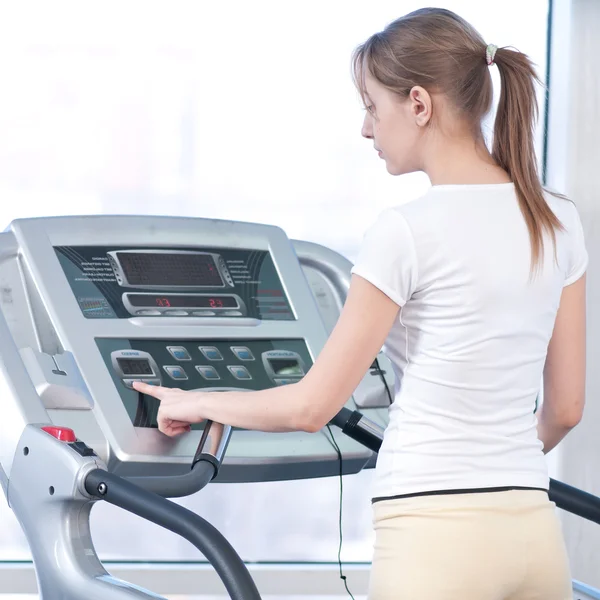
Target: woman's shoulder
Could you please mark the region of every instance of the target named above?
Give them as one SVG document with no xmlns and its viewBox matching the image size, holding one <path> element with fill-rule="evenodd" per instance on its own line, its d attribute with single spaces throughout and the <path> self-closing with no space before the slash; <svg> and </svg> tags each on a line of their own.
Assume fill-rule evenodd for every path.
<svg viewBox="0 0 600 600">
<path fill-rule="evenodd" d="M 562 234 L 569 238 L 583 238 L 583 229 L 582 222 L 579 210 L 575 202 L 570 198 L 549 190 L 544 190 L 544 194 L 548 205 L 559 221 L 562 226 Z"/>
<path fill-rule="evenodd" d="M 549 189 L 544 188 L 544 196 L 548 205 L 554 213 L 559 219 L 563 218 L 569 221 L 580 218 L 576 203 L 572 198 Z"/>
</svg>

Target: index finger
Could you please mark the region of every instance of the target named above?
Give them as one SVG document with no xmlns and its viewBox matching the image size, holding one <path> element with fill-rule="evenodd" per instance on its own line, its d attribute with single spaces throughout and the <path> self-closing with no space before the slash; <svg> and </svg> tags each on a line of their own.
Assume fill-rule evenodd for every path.
<svg viewBox="0 0 600 600">
<path fill-rule="evenodd" d="M 154 397 L 160 400 L 162 400 L 165 394 L 168 389 L 161 386 L 153 385 L 141 382 L 133 382 L 132 386 L 135 390 L 147 395 Z"/>
</svg>

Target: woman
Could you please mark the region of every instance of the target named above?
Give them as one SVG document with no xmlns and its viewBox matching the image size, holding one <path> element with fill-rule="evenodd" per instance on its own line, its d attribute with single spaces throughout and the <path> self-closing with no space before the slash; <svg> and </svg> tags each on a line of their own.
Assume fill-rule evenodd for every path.
<svg viewBox="0 0 600 600">
<path fill-rule="evenodd" d="M 309 373 L 298 384 L 255 392 L 210 394 L 134 384 L 138 391 L 160 398 L 159 429 L 170 436 L 189 430 L 189 424 L 208 419 L 240 427 L 268 431 L 318 431 L 343 407 L 384 343 L 400 381 L 377 465 L 373 494 L 376 537 L 369 596 L 373 600 L 532 600 L 563 600 L 571 597 L 569 567 L 559 524 L 548 495 L 548 475 L 544 456 L 581 420 L 584 402 L 585 356 L 585 275 L 587 257 L 579 215 L 570 201 L 543 191 L 538 174 L 533 135 L 536 114 L 535 73 L 528 57 L 514 50 L 487 45 L 473 27 L 449 10 L 421 9 L 397 20 L 356 49 L 353 62 L 355 79 L 367 109 L 361 135 L 370 140 L 393 176 L 424 170 L 433 186 L 421 199 L 385 210 L 366 234 L 340 320 Z M 486 147 L 481 124 L 492 103 L 491 65 L 500 69 L 501 89 L 491 153 Z M 535 416 L 533 410 L 543 376 L 544 402 Z"/>
</svg>

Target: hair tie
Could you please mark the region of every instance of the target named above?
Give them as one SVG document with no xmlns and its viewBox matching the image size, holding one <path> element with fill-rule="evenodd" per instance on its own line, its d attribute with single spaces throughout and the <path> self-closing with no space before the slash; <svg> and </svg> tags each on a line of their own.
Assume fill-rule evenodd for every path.
<svg viewBox="0 0 600 600">
<path fill-rule="evenodd" d="M 490 66 L 495 63 L 494 62 L 496 52 L 498 48 L 497 46 L 493 44 L 489 44 L 486 48 L 486 61 L 488 66 Z"/>
</svg>

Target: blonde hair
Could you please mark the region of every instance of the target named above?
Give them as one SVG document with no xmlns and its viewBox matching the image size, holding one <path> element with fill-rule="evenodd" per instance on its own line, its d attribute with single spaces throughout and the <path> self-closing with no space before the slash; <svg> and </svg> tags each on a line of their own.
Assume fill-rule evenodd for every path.
<svg viewBox="0 0 600 600">
<path fill-rule="evenodd" d="M 451 11 L 437 8 L 423 8 L 410 13 L 389 24 L 384 30 L 373 35 L 354 51 L 352 64 L 355 83 L 365 102 L 365 76 L 367 72 L 382 85 L 403 99 L 407 98 L 413 86 L 420 86 L 431 92 L 444 93 L 460 116 L 471 126 L 474 137 L 482 138 L 481 121 L 490 110 L 493 98 L 493 87 L 486 57 L 486 43 L 472 25 Z M 535 86 L 539 81 L 532 63 L 525 54 L 509 48 L 497 48 L 494 58 L 500 75 L 501 87 L 495 122 L 491 154 L 496 163 L 507 172 L 515 186 L 520 208 L 529 231 L 532 254 L 531 270 L 539 266 L 544 248 L 544 233 L 549 234 L 555 247 L 555 231 L 564 228 L 546 201 L 538 170 L 534 144 L 535 125 L 538 115 Z"/>
</svg>

